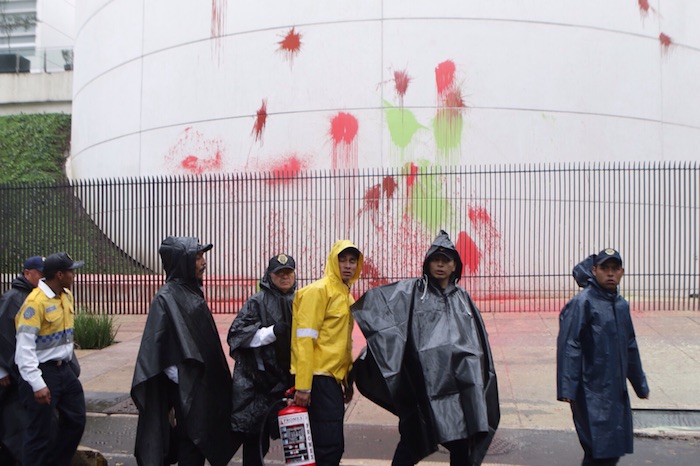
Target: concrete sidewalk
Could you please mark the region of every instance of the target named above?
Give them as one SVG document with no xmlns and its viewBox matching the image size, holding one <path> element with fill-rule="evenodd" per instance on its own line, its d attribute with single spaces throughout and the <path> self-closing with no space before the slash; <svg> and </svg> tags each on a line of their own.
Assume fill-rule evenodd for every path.
<svg viewBox="0 0 700 466">
<path fill-rule="evenodd" d="M 573 426 L 568 405 L 556 401 L 555 361 L 558 326 L 558 312 L 493 313 L 483 312 L 494 356 L 499 384 L 502 417 L 500 427 L 519 429 L 572 430 Z M 700 311 L 647 311 L 632 313 L 644 367 L 651 390 L 650 400 L 638 400 L 630 388 L 633 409 L 682 410 L 700 410 L 698 391 L 700 384 Z M 117 344 L 102 350 L 81 350 L 77 352 L 82 368 L 81 378 L 91 412 L 109 412 L 112 407 L 127 406 L 134 366 L 146 316 L 115 316 L 118 327 Z M 356 392 L 356 396 L 346 411 L 346 423 L 354 425 L 396 426 L 397 420 L 393 415 L 371 403 Z M 647 428 L 646 433 L 700 436 L 700 428 L 658 425 Z M 225 337 L 234 315 L 214 315 L 224 349 L 228 353 Z M 356 326 L 354 348 L 356 354 L 364 345 L 364 339 Z"/>
</svg>

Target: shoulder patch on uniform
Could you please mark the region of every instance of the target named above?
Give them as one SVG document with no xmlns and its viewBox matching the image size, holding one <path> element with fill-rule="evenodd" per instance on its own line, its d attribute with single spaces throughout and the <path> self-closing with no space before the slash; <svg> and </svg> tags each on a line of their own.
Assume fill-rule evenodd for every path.
<svg viewBox="0 0 700 466">
<path fill-rule="evenodd" d="M 24 310 L 23 317 L 25 319 L 30 319 L 34 316 L 36 312 L 35 311 L 32 307 L 28 307 Z"/>
</svg>

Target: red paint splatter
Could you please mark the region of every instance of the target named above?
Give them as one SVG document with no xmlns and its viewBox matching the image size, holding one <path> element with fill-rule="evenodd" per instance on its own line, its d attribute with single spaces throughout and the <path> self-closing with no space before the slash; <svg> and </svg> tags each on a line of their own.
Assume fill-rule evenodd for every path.
<svg viewBox="0 0 700 466">
<path fill-rule="evenodd" d="M 392 198 L 395 191 L 398 186 L 398 184 L 394 178 L 390 176 L 386 176 L 382 182 L 382 187 L 383 191 L 388 199 Z"/>
<path fill-rule="evenodd" d="M 187 156 L 181 163 L 182 168 L 192 174 L 202 174 L 206 172 L 213 172 L 220 171 L 221 167 L 222 157 L 221 153 L 217 152 L 213 158 L 207 159 L 201 159 L 196 156 L 192 155 Z"/>
<path fill-rule="evenodd" d="M 165 158 L 166 162 L 177 170 L 192 174 L 201 174 L 222 171 L 224 151 L 222 141 L 215 139 L 208 139 L 200 132 L 190 127 L 188 127 L 183 130 L 182 134 L 178 140 L 169 150 Z"/>
<path fill-rule="evenodd" d="M 257 110 L 257 114 L 255 122 L 251 134 L 255 135 L 255 140 L 257 141 L 262 139 L 262 134 L 266 123 L 267 113 L 267 104 L 266 99 L 263 99 L 261 107 Z"/>
<path fill-rule="evenodd" d="M 364 200 L 365 206 L 362 210 L 364 211 L 371 210 L 375 211 L 379 209 L 379 203 L 381 196 L 381 184 L 377 184 L 367 189 L 364 195 Z"/>
<path fill-rule="evenodd" d="M 386 274 L 380 274 L 377 268 L 373 263 L 370 258 L 365 257 L 363 262 L 362 271 L 362 279 L 366 280 L 369 288 L 380 286 L 390 282 L 384 275 Z"/>
<path fill-rule="evenodd" d="M 341 144 L 339 143 L 351 144 L 356 136 L 358 129 L 358 121 L 354 116 L 348 113 L 340 112 L 331 120 L 331 134 L 334 144 Z"/>
<path fill-rule="evenodd" d="M 437 89 L 439 94 L 443 94 L 447 90 L 451 89 L 454 84 L 454 76 L 456 68 L 454 64 L 450 59 L 439 64 L 435 69 L 436 81 Z"/>
<path fill-rule="evenodd" d="M 394 77 L 395 89 L 400 102 L 400 107 L 403 107 L 403 100 L 407 91 L 408 86 L 412 78 L 408 74 L 404 69 L 400 71 L 394 71 Z"/>
<path fill-rule="evenodd" d="M 288 181 L 288 179 L 297 177 L 301 171 L 307 168 L 307 161 L 302 159 L 295 154 L 294 154 L 274 164 L 270 170 L 271 174 L 276 178 L 283 178 L 277 181 Z"/>
<path fill-rule="evenodd" d="M 662 48 L 664 54 L 668 53 L 669 49 L 673 44 L 672 38 L 667 35 L 663 33 L 660 33 L 659 38 Z"/>
<path fill-rule="evenodd" d="M 225 32 L 225 24 L 227 4 L 227 0 L 212 0 L 211 9 L 210 37 L 213 39 L 212 44 L 216 58 L 221 61 L 223 44 L 222 38 Z"/>
<path fill-rule="evenodd" d="M 296 55 L 300 52 L 301 48 L 301 41 L 302 35 L 296 32 L 293 26 L 287 33 L 282 40 L 278 42 L 279 46 L 278 51 L 284 53 L 286 57 L 289 61 L 292 61 Z"/>
<path fill-rule="evenodd" d="M 462 260 L 465 269 L 468 270 L 471 275 L 475 274 L 479 268 L 481 259 L 481 255 L 477 246 L 472 239 L 467 233 L 462 231 L 459 234 L 457 239 L 456 248 Z M 465 270 L 463 270 L 463 275 L 466 275 Z"/>
<path fill-rule="evenodd" d="M 471 207 L 468 212 L 468 216 L 472 223 L 476 223 L 485 224 L 491 225 L 491 219 L 489 214 L 484 207 Z"/>
<path fill-rule="evenodd" d="M 406 178 L 406 185 L 409 196 L 415 183 L 419 169 L 412 161 L 408 166 L 408 174 Z"/>
<path fill-rule="evenodd" d="M 339 112 L 331 121 L 330 135 L 333 142 L 333 148 L 332 169 L 352 169 L 357 168 L 357 147 L 355 140 L 358 130 L 358 121 L 353 115 L 343 112 Z"/>
</svg>

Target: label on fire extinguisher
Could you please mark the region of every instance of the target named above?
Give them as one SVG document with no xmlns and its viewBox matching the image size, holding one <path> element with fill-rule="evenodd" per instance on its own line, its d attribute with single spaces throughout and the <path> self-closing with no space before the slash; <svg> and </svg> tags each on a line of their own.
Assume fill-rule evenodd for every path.
<svg viewBox="0 0 700 466">
<path fill-rule="evenodd" d="M 299 412 L 291 414 L 279 414 L 278 421 L 280 436 L 284 451 L 285 464 L 290 465 L 315 465 L 315 458 L 309 420 L 307 412 Z"/>
</svg>

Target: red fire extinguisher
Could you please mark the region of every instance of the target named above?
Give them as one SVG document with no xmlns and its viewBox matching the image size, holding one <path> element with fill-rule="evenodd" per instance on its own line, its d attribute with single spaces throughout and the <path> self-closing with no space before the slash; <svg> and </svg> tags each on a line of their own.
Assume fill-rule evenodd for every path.
<svg viewBox="0 0 700 466">
<path fill-rule="evenodd" d="M 291 405 L 284 408 L 278 412 L 278 422 L 280 437 L 283 447 L 285 464 L 299 466 L 315 466 L 315 458 L 309 418 L 307 409 L 299 406 Z"/>
</svg>

